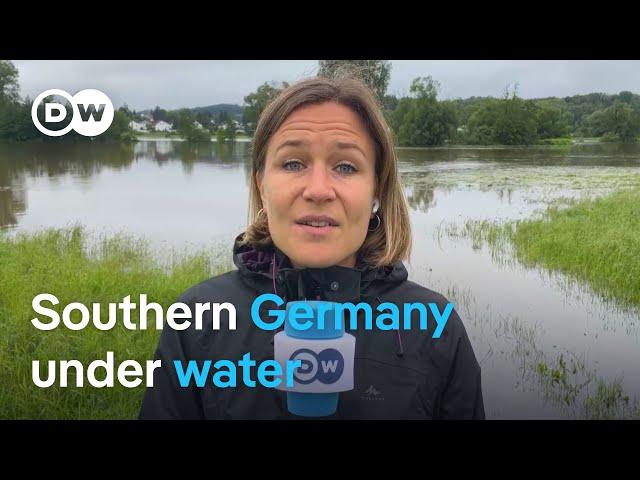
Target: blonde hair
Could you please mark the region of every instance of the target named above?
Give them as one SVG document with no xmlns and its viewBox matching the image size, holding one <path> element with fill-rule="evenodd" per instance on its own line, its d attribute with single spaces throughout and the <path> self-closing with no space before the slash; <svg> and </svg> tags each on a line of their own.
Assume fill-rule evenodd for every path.
<svg viewBox="0 0 640 480">
<path fill-rule="evenodd" d="M 302 105 L 336 102 L 350 108 L 361 118 L 375 145 L 376 155 L 376 195 L 380 202 L 378 213 L 381 221 L 379 227 L 368 233 L 358 252 L 359 261 L 375 267 L 392 265 L 409 257 L 411 249 L 411 233 L 407 202 L 399 178 L 397 161 L 392 134 L 374 95 L 366 85 L 353 77 L 333 78 L 314 77 L 297 83 L 283 90 L 265 109 L 260 116 L 252 142 L 252 166 L 250 186 L 248 227 L 241 241 L 242 244 L 265 245 L 272 243 L 268 226 L 257 184 L 258 175 L 263 172 L 270 139 L 290 114 Z"/>
</svg>

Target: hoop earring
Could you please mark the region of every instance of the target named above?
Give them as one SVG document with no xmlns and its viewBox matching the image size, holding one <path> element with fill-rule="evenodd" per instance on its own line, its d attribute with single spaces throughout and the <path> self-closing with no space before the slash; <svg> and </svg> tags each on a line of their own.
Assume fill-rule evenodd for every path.
<svg viewBox="0 0 640 480">
<path fill-rule="evenodd" d="M 381 219 L 380 217 L 376 212 L 375 217 L 377 219 L 377 223 L 375 227 L 371 229 L 371 225 L 369 226 L 368 231 L 373 232 L 371 231 L 375 231 L 380 227 L 381 223 Z"/>
<path fill-rule="evenodd" d="M 258 218 L 264 213 L 264 209 L 262 208 L 260 208 L 256 214 L 256 218 Z"/>
</svg>

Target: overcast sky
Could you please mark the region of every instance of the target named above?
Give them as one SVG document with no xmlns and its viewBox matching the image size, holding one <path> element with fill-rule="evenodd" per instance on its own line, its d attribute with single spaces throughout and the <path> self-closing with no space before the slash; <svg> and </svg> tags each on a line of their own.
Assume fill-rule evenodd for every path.
<svg viewBox="0 0 640 480">
<path fill-rule="evenodd" d="M 73 94 L 82 89 L 95 88 L 103 91 L 110 97 L 116 108 L 127 102 L 131 109 L 142 110 L 158 105 L 168 109 L 202 106 L 220 103 L 242 104 L 245 96 L 266 81 L 294 81 L 316 74 L 317 60 L 277 61 L 262 60 L 186 61 L 52 61 L 23 60 L 13 62 L 18 69 L 22 96 L 34 98 L 42 91 L 52 88 L 61 88 Z M 388 93 L 398 95 L 407 94 L 412 78 L 430 75 L 441 84 L 440 98 L 466 98 L 472 96 L 500 96 L 507 85 L 518 82 L 520 96 L 527 98 L 581 94 L 596 92 L 615 93 L 625 90 L 640 94 L 640 61 L 532 61 L 482 60 L 428 61 L 392 60 L 392 70 Z"/>
</svg>

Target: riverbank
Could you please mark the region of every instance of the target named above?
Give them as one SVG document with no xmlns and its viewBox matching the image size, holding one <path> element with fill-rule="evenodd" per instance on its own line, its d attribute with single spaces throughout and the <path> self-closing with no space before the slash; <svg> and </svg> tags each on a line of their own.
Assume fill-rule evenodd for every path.
<svg viewBox="0 0 640 480">
<path fill-rule="evenodd" d="M 615 192 L 605 197 L 578 200 L 574 199 L 562 199 L 552 203 L 542 216 L 503 224 L 490 221 L 468 221 L 460 227 L 453 225 L 444 227 L 444 233 L 453 238 L 467 238 L 473 241 L 474 248 L 481 248 L 485 243 L 492 248 L 494 258 L 499 257 L 510 247 L 514 257 L 525 266 L 562 274 L 573 280 L 586 283 L 606 301 L 612 301 L 629 308 L 640 308 L 640 187 Z"/>
<path fill-rule="evenodd" d="M 138 141 L 152 141 L 159 140 L 174 141 L 178 141 L 182 142 L 186 141 L 185 139 L 176 134 L 168 134 L 164 132 L 150 132 L 144 133 L 140 132 L 136 132 L 136 137 Z M 252 141 L 252 137 L 244 135 L 238 135 L 234 140 L 235 142 L 239 142 L 243 143 Z M 216 136 L 212 135 L 210 140 L 213 142 L 217 142 Z"/>
<path fill-rule="evenodd" d="M 75 387 L 75 374 L 69 374 L 69 387 L 37 388 L 32 381 L 32 361 L 77 359 L 86 367 L 93 360 L 104 359 L 107 351 L 113 351 L 118 360 L 132 359 L 142 363 L 153 358 L 160 332 L 155 330 L 131 331 L 120 327 L 106 332 L 88 328 L 77 332 L 62 328 L 45 332 L 37 330 L 30 321 L 35 315 L 31 307 L 33 298 L 40 293 L 50 293 L 60 299 L 60 304 L 52 309 L 61 314 L 61 306 L 71 302 L 108 304 L 130 295 L 134 298 L 143 293 L 166 309 L 189 287 L 226 269 L 224 260 L 211 262 L 218 257 L 218 252 L 201 251 L 182 256 L 174 255 L 168 266 L 160 264 L 144 241 L 123 235 L 104 237 L 97 243 L 89 244 L 89 233 L 80 228 L 47 230 L 35 234 L 12 236 L 0 234 L 0 327 L 3 333 L 0 346 L 0 419 L 136 419 L 144 391 L 144 385 L 131 389 L 120 386 L 100 389 Z M 80 318 L 72 315 L 72 321 L 78 322 Z M 131 320 L 139 320 L 135 311 Z"/>
<path fill-rule="evenodd" d="M 223 258 L 229 252 L 201 251 L 189 255 L 170 257 L 168 264 L 160 265 L 157 258 L 144 241 L 124 235 L 102 237 L 97 243 L 81 228 L 51 230 L 25 235 L 0 235 L 0 326 L 7 334 L 0 341 L 0 382 L 9 388 L 0 390 L 0 419 L 136 419 L 145 386 L 129 389 L 118 385 L 112 388 L 75 387 L 76 375 L 70 374 L 67 387 L 38 388 L 32 382 L 31 361 L 78 359 L 85 367 L 113 351 L 117 363 L 130 359 L 142 364 L 152 359 L 160 332 L 154 329 L 133 331 L 118 327 L 108 331 L 97 331 L 91 326 L 76 333 L 63 327 L 47 332 L 38 331 L 29 321 L 35 317 L 31 307 L 32 298 L 40 293 L 51 293 L 61 301 L 54 309 L 62 314 L 62 306 L 73 302 L 106 304 L 122 300 L 127 294 L 136 299 L 142 292 L 165 309 L 190 286 L 230 268 Z M 571 270 L 584 266 L 589 273 L 601 273 L 619 290 L 624 278 L 618 278 L 618 273 L 631 264 L 626 284 L 632 286 L 638 264 L 638 244 L 626 255 L 616 255 L 608 271 L 599 262 L 605 247 L 611 249 L 617 241 L 626 246 L 638 238 L 637 224 L 629 229 L 628 238 L 620 235 L 618 223 L 627 222 L 640 196 L 640 191 L 619 193 L 593 202 L 579 202 L 566 209 L 551 210 L 544 218 L 519 222 L 515 229 L 498 229 L 487 224 L 468 232 L 483 235 L 485 240 L 494 244 L 507 237 L 535 265 L 558 269 L 553 262 L 562 262 L 567 257 L 564 273 L 571 275 Z M 640 413 L 619 382 L 604 382 L 584 366 L 578 368 L 578 376 L 585 376 L 592 384 L 589 391 L 575 384 L 576 368 L 568 359 L 549 357 L 536 349 L 528 361 L 540 381 L 549 383 L 545 391 L 584 410 L 579 418 L 636 418 Z M 606 226 L 594 232 L 602 239 L 592 246 L 590 230 L 599 223 Z M 621 213 L 609 223 L 602 220 L 616 212 Z M 140 324 L 135 309 L 132 313 L 132 324 Z M 73 323 L 80 319 L 72 316 Z"/>
</svg>

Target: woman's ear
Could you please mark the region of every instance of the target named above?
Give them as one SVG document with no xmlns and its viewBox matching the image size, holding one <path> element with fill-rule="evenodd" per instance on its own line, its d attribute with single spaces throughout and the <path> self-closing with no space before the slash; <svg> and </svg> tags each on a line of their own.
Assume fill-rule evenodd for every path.
<svg viewBox="0 0 640 480">
<path fill-rule="evenodd" d="M 257 172 L 255 178 L 257 188 L 260 196 L 261 202 L 264 207 L 265 204 L 264 196 L 263 179 L 263 175 L 261 172 Z"/>
</svg>

